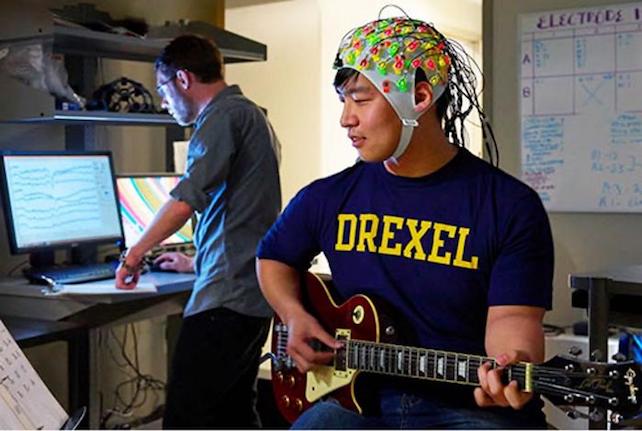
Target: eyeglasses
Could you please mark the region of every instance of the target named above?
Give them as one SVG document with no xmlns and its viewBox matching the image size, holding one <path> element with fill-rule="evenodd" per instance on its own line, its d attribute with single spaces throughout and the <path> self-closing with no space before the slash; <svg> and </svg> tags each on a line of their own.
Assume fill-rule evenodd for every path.
<svg viewBox="0 0 642 431">
<path fill-rule="evenodd" d="M 156 90 L 159 95 L 163 96 L 163 93 L 162 88 L 166 85 L 171 82 L 176 78 L 176 74 L 173 74 L 171 77 L 160 83 L 155 86 Z"/>
</svg>

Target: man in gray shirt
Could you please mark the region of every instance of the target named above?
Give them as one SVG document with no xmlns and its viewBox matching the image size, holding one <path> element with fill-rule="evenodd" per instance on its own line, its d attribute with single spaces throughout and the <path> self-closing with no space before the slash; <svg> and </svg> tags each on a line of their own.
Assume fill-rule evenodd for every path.
<svg viewBox="0 0 642 431">
<path fill-rule="evenodd" d="M 167 428 L 248 428 L 260 425 L 255 406 L 258 359 L 267 336 L 272 311 L 259 290 L 254 268 L 255 246 L 278 216 L 281 200 L 278 171 L 279 143 L 264 113 L 242 94 L 238 86 L 228 86 L 222 76 L 222 57 L 217 47 L 207 39 L 187 34 L 175 39 L 167 45 L 155 63 L 157 87 L 163 105 L 180 125 L 196 125 L 190 140 L 185 174 L 140 240 L 123 255 L 116 277 L 117 288 L 134 289 L 139 278 L 142 259 L 149 250 L 185 224 L 195 211 L 200 214 L 194 237 L 196 254 L 193 259 L 179 253 L 167 253 L 156 259 L 161 268 L 196 272 L 194 288 L 186 309 L 172 364 L 163 425 Z"/>
</svg>

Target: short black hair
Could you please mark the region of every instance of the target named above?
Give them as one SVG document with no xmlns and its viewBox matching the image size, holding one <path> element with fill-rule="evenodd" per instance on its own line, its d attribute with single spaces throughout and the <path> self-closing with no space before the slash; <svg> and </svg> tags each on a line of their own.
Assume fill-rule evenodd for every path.
<svg viewBox="0 0 642 431">
<path fill-rule="evenodd" d="M 339 69 L 335 75 L 333 86 L 338 90 L 342 88 L 347 82 L 356 77 L 359 73 L 357 69 L 343 67 Z M 436 102 L 437 117 L 440 121 L 444 119 L 451 99 L 450 92 L 446 86 L 445 90 Z M 419 68 L 416 70 L 415 83 L 424 82 L 428 82 L 427 77 L 423 69 Z"/>
<path fill-rule="evenodd" d="M 161 72 L 166 75 L 171 75 L 182 69 L 191 72 L 197 77 L 200 82 L 207 83 L 214 82 L 223 79 L 223 59 L 219 49 L 214 42 L 197 35 L 189 34 L 179 36 L 174 39 L 166 46 L 158 57 L 155 62 L 155 70 Z"/>
</svg>

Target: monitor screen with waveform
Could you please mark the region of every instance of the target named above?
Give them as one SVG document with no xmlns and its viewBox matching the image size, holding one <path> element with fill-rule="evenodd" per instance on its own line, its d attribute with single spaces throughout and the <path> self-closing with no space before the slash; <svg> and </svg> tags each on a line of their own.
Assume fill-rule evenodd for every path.
<svg viewBox="0 0 642 431">
<path fill-rule="evenodd" d="M 1 156 L 3 199 L 11 249 L 14 254 L 60 248 L 83 244 L 96 244 L 121 241 L 123 236 L 110 152 L 84 152 L 80 153 L 60 152 L 25 153 L 19 152 L 4 152 Z"/>
<path fill-rule="evenodd" d="M 181 176 L 172 174 L 164 175 L 156 174 L 154 175 L 138 175 L 117 177 L 117 185 L 126 247 L 130 247 L 138 241 L 144 231 L 164 204 L 170 197 L 170 192 L 178 182 Z M 193 230 L 191 219 L 179 230 L 161 242 L 161 246 L 191 244 L 193 239 Z"/>
</svg>

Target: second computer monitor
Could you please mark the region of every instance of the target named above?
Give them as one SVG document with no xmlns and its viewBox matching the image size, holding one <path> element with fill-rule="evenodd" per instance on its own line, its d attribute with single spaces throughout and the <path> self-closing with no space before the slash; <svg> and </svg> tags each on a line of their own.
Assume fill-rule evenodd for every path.
<svg viewBox="0 0 642 431">
<path fill-rule="evenodd" d="M 151 222 L 162 206 L 170 197 L 169 193 L 178 183 L 180 176 L 173 174 L 147 174 L 141 175 L 118 176 L 117 185 L 126 247 L 130 247 L 137 242 L 146 228 Z M 162 242 L 161 246 L 184 245 L 192 244 L 193 239 L 193 231 L 192 220 L 189 220 L 181 229 Z"/>
</svg>

